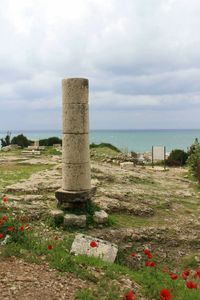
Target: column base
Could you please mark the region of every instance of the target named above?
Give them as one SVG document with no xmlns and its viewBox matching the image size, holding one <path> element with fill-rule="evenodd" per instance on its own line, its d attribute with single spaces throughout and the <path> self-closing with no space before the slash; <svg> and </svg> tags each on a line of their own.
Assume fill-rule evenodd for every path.
<svg viewBox="0 0 200 300">
<path fill-rule="evenodd" d="M 95 191 L 94 189 L 83 191 L 68 191 L 61 188 L 55 192 L 56 202 L 57 200 L 57 205 L 59 208 L 68 209 L 86 209 L 88 201 L 90 200 Z"/>
</svg>

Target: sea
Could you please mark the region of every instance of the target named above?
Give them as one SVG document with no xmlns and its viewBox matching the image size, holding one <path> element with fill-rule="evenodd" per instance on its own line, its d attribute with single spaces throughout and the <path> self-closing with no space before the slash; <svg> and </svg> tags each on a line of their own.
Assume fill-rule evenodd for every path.
<svg viewBox="0 0 200 300">
<path fill-rule="evenodd" d="M 110 143 L 117 147 L 121 150 L 127 152 L 133 151 L 141 153 L 151 151 L 152 146 L 165 146 L 168 153 L 174 149 L 178 149 L 187 150 L 197 137 L 200 142 L 200 129 L 163 129 L 149 130 L 139 129 L 137 130 L 91 130 L 90 135 L 90 143 Z M 11 138 L 17 135 L 22 133 L 28 138 L 32 140 L 37 140 L 46 138 L 54 136 L 62 138 L 62 134 L 60 130 L 11 130 Z M 0 131 L 0 138 L 5 137 L 7 131 Z"/>
</svg>

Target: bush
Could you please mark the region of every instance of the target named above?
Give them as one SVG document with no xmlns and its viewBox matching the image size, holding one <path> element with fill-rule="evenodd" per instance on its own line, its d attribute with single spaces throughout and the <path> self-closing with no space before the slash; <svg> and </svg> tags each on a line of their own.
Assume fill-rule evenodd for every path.
<svg viewBox="0 0 200 300">
<path fill-rule="evenodd" d="M 12 138 L 11 143 L 11 144 L 15 144 L 23 148 L 28 147 L 30 144 L 31 146 L 32 141 L 28 140 L 27 137 L 22 134 L 21 134 L 17 136 Z"/>
<path fill-rule="evenodd" d="M 51 137 L 49 138 L 40 140 L 39 143 L 40 146 L 53 146 L 54 144 L 58 144 L 62 145 L 62 140 L 60 138 L 56 137 Z"/>
<path fill-rule="evenodd" d="M 169 166 L 181 166 L 185 165 L 188 158 L 188 154 L 184 151 L 179 149 L 175 149 L 174 151 L 173 149 L 169 156 L 167 160 L 166 159 L 166 164 Z"/>
<path fill-rule="evenodd" d="M 121 152 L 118 148 L 113 145 L 109 143 L 103 143 L 97 144 L 94 143 L 90 144 L 90 146 L 91 150 L 93 148 L 104 148 L 105 147 L 117 152 Z"/>
<path fill-rule="evenodd" d="M 10 137 L 11 137 L 11 133 L 9 132 L 7 132 L 7 136 L 6 134 L 5 138 L 1 138 L 0 140 L 1 142 L 1 146 L 4 147 L 5 147 L 11 144 Z"/>
<path fill-rule="evenodd" d="M 187 162 L 190 167 L 192 172 L 198 180 L 200 184 L 200 144 L 196 145 L 196 146 L 194 150 L 189 157 Z"/>
</svg>

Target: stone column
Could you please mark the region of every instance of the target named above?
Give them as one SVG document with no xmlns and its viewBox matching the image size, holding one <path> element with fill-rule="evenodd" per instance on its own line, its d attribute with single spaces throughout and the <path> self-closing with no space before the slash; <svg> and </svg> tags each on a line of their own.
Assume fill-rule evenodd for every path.
<svg viewBox="0 0 200 300">
<path fill-rule="evenodd" d="M 65 208 L 83 208 L 90 197 L 91 187 L 90 160 L 89 141 L 89 120 L 88 97 L 88 80 L 83 78 L 62 79 L 62 122 L 63 134 L 62 157 L 62 188 L 55 193 L 58 202 L 58 206 Z"/>
</svg>

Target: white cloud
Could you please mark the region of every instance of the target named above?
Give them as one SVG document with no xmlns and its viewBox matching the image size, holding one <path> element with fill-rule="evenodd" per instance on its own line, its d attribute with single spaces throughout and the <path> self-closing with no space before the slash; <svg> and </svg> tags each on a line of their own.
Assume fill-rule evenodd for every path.
<svg viewBox="0 0 200 300">
<path fill-rule="evenodd" d="M 114 113 L 115 117 L 105 124 L 113 128 L 116 124 L 114 119 L 123 120 L 119 126 L 132 127 L 149 126 L 156 123 L 146 114 L 158 115 L 158 111 L 174 111 L 185 115 L 180 121 L 180 126 L 185 127 L 184 121 L 189 118 L 193 124 L 193 110 L 187 109 L 194 105 L 196 110 L 200 110 L 200 86 L 199 82 L 200 72 L 200 2 L 196 0 L 111 0 L 103 1 L 95 0 L 17 0 L 2 0 L 0 8 L 0 35 L 1 39 L 0 56 L 0 106 L 3 111 L 20 110 L 29 114 L 40 111 L 46 121 L 45 126 L 51 128 L 52 124 L 45 115 L 52 109 L 60 111 L 61 103 L 61 77 L 86 77 L 90 79 L 91 97 L 92 126 L 96 128 L 99 123 L 99 111 L 103 112 L 108 116 Z M 135 118 L 138 123 L 128 121 L 128 118 L 121 119 L 119 115 L 128 114 L 138 115 L 142 110 L 143 114 Z M 164 127 L 169 125 L 167 121 L 158 117 L 159 122 L 156 126 Z M 33 123 L 26 119 L 26 127 L 34 127 Z M 59 124 L 59 115 L 55 113 L 57 120 L 54 124 Z M 9 126 L 5 121 L 1 124 L 0 118 L 0 126 Z M 16 127 L 20 128 L 16 115 Z M 15 115 L 11 124 L 15 124 Z M 178 118 L 171 113 L 171 118 Z"/>
</svg>

